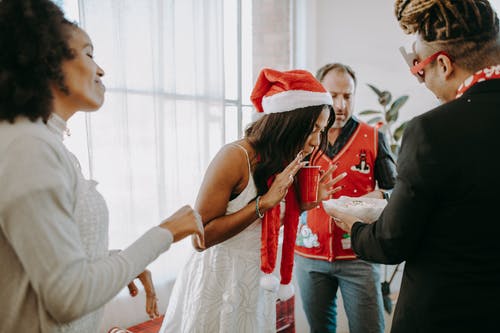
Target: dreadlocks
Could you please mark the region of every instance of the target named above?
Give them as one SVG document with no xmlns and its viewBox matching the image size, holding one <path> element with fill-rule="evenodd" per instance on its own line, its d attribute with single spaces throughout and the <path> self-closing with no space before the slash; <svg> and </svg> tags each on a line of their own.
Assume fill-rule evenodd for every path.
<svg viewBox="0 0 500 333">
<path fill-rule="evenodd" d="M 451 55 L 456 63 L 465 69 L 473 71 L 492 64 L 498 64 L 500 57 L 500 45 L 498 40 L 499 22 L 497 15 L 487 0 L 395 0 L 395 15 L 404 32 L 408 34 L 418 33 L 424 41 L 434 45 L 436 49 L 444 50 Z"/>
</svg>

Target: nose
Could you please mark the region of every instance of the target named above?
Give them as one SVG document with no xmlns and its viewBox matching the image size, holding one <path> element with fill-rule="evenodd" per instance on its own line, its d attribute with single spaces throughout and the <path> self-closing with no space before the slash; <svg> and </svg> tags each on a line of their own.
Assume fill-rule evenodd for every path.
<svg viewBox="0 0 500 333">
<path fill-rule="evenodd" d="M 346 105 L 346 102 L 344 98 L 338 97 L 339 98 L 335 98 L 334 103 L 334 110 L 344 110 Z"/>
<path fill-rule="evenodd" d="M 321 141 L 321 132 L 320 132 L 313 134 L 309 143 L 311 143 L 309 144 L 315 148 L 319 146 Z"/>
<path fill-rule="evenodd" d="M 99 66 L 97 66 L 97 74 L 99 77 L 103 77 L 105 74 L 104 70 Z"/>
</svg>

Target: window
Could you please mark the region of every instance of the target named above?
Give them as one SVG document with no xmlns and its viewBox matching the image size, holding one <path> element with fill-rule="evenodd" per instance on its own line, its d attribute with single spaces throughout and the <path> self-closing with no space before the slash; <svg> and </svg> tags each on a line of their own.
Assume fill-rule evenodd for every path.
<svg viewBox="0 0 500 333">
<path fill-rule="evenodd" d="M 233 0 L 202 1 L 198 0 L 169 1 L 155 0 L 58 0 L 69 19 L 79 22 L 93 40 L 96 62 L 107 72 L 103 80 L 107 88 L 106 102 L 97 113 L 77 113 L 68 123 L 72 135 L 64 141 L 79 159 L 85 176 L 100 181 L 99 189 L 106 199 L 110 212 L 110 248 L 124 248 L 144 232 L 185 204 L 193 204 L 205 170 L 210 160 L 223 144 L 241 137 L 243 129 L 251 120 L 251 107 L 249 99 L 252 83 L 251 1 Z M 174 262 L 168 261 L 168 274 L 175 274 L 185 261 L 190 245 L 187 241 L 170 249 L 168 258 L 177 258 Z"/>
<path fill-rule="evenodd" d="M 498 15 L 500 8 L 500 0 L 490 0 L 490 2 L 492 6 L 495 10 L 497 12 L 497 16 Z"/>
</svg>

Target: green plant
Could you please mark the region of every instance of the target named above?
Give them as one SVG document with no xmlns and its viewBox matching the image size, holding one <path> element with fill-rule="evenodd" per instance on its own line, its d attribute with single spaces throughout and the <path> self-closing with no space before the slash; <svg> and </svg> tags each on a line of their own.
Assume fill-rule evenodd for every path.
<svg viewBox="0 0 500 333">
<path fill-rule="evenodd" d="M 394 125 L 398 118 L 400 109 L 407 101 L 409 97 L 407 94 L 399 97 L 391 103 L 392 99 L 392 94 L 386 90 L 383 91 L 370 84 L 367 84 L 378 97 L 378 103 L 382 106 L 382 110 L 365 110 L 360 112 L 358 116 L 374 116 L 367 121 L 367 123 L 377 127 L 381 132 L 385 134 L 389 142 L 392 152 L 397 156 L 399 151 L 400 143 L 405 128 L 408 122 L 406 121 L 400 124 L 397 128 L 393 130 Z"/>
</svg>

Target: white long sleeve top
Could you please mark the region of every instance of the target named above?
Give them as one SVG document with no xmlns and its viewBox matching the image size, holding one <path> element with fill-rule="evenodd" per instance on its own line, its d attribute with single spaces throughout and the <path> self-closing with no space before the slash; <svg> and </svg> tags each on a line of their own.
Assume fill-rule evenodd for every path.
<svg viewBox="0 0 500 333">
<path fill-rule="evenodd" d="M 170 247 L 173 239 L 171 232 L 159 227 L 152 228 L 126 249 L 112 255 L 102 255 L 102 246 L 107 247 L 107 220 L 106 227 L 89 233 L 79 222 L 86 217 L 85 209 L 81 209 L 78 198 L 81 193 L 81 174 L 74 157 L 62 143 L 62 134 L 40 121 L 32 122 L 24 118 L 17 118 L 14 124 L 0 121 L 0 261 L 2 266 L 0 276 L 0 333 L 23 332 L 67 332 L 72 323 L 98 310 L 141 272 L 151 262 Z M 101 252 L 90 253 L 89 249 L 94 246 L 101 247 Z M 104 229 L 106 238 L 101 237 Z"/>
</svg>

